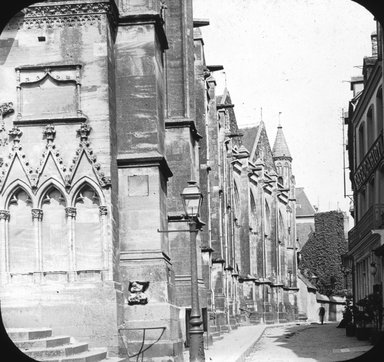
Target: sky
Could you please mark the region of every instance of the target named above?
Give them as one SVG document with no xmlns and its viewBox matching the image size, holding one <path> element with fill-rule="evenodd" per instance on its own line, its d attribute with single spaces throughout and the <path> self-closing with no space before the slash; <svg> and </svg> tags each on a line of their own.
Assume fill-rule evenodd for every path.
<svg viewBox="0 0 384 362">
<path fill-rule="evenodd" d="M 364 56 L 372 55 L 371 36 L 376 27 L 373 15 L 360 5 L 348 0 L 193 0 L 194 18 L 209 19 L 210 25 L 202 28 L 207 65 L 224 65 L 224 72 L 214 72 L 220 94 L 226 84 L 232 99 L 239 127 L 255 126 L 263 118 L 272 147 L 275 138 L 279 117 L 293 160 L 293 170 L 297 187 L 303 187 L 311 203 L 317 205 L 320 212 L 338 209 L 349 212 L 350 198 L 344 197 L 342 111 L 348 109 L 348 103 L 352 96 L 349 82 L 352 76 L 361 75 Z M 351 195 L 347 168 L 346 173 L 347 194 Z M 349 227 L 354 226 L 351 218 Z"/>
</svg>

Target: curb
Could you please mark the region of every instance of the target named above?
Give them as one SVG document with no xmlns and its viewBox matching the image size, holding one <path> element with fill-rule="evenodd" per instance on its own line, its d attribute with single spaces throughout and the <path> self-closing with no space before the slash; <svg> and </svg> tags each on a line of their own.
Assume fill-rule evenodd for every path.
<svg viewBox="0 0 384 362">
<path fill-rule="evenodd" d="M 264 326 L 264 328 L 262 332 L 261 332 L 256 340 L 252 342 L 252 344 L 243 352 L 241 354 L 234 362 L 245 362 L 251 351 L 258 342 L 263 335 L 267 327 L 268 326 Z"/>
<path fill-rule="evenodd" d="M 255 341 L 253 341 L 251 345 L 243 352 L 241 354 L 234 362 L 245 362 L 251 351 L 261 338 L 264 334 L 267 328 L 274 328 L 283 326 L 302 325 L 311 324 L 307 322 L 298 323 L 296 322 L 289 322 L 287 323 L 281 323 L 269 325 L 265 325 L 263 330 Z"/>
</svg>

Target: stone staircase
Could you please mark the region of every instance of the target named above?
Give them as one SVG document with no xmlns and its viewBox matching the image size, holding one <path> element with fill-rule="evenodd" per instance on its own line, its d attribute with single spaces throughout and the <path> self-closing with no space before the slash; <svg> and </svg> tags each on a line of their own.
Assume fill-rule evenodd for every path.
<svg viewBox="0 0 384 362">
<path fill-rule="evenodd" d="M 114 357 L 107 357 L 107 348 L 95 348 L 89 349 L 87 343 L 79 343 L 69 336 L 52 336 L 52 330 L 48 328 L 41 328 L 37 329 L 31 328 L 15 328 L 11 329 L 7 329 L 8 336 L 21 351 L 29 357 L 37 361 L 62 362 L 127 362 L 126 358 Z"/>
</svg>

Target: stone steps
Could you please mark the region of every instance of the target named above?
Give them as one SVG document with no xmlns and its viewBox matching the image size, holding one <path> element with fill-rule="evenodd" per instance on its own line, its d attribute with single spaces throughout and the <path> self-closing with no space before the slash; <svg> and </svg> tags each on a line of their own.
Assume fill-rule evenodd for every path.
<svg viewBox="0 0 384 362">
<path fill-rule="evenodd" d="M 22 341 L 14 341 L 14 343 L 19 349 L 23 349 L 28 350 L 28 349 L 40 347 L 41 348 L 48 348 L 55 347 L 70 343 L 70 337 L 68 336 L 59 336 L 55 337 L 50 337 L 38 339 L 20 340 Z"/>
<path fill-rule="evenodd" d="M 59 346 L 47 348 L 40 348 L 40 347 L 23 350 L 24 353 L 33 358 L 39 360 L 45 360 L 53 358 L 56 362 L 57 359 L 88 351 L 88 343 L 71 343 Z"/>
<path fill-rule="evenodd" d="M 68 336 L 52 336 L 52 330 L 48 328 L 14 328 L 7 330 L 8 335 L 15 345 L 26 355 L 37 361 L 56 362 L 126 362 L 127 358 L 113 357 L 107 357 L 107 348 L 95 348 L 89 349 L 88 343 L 80 343 Z"/>
</svg>

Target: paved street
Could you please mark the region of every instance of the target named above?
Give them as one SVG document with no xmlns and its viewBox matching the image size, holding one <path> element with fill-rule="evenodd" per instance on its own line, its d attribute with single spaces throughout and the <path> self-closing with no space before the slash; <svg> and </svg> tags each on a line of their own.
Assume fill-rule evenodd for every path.
<svg viewBox="0 0 384 362">
<path fill-rule="evenodd" d="M 373 346 L 367 341 L 360 341 L 355 337 L 346 337 L 345 333 L 345 329 L 337 328 L 338 323 L 328 323 L 323 325 L 317 324 L 282 326 L 267 328 L 261 338 L 252 349 L 245 362 L 260 361 L 319 361 L 343 361 L 352 359 L 362 355 Z"/>
</svg>

